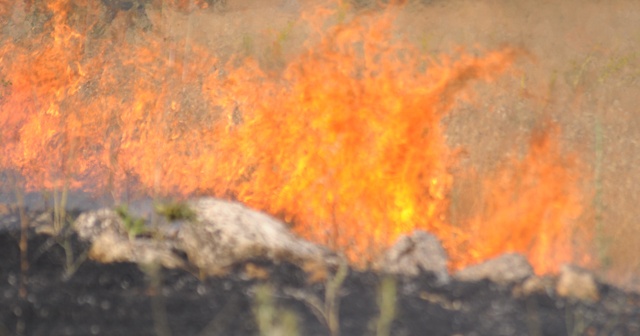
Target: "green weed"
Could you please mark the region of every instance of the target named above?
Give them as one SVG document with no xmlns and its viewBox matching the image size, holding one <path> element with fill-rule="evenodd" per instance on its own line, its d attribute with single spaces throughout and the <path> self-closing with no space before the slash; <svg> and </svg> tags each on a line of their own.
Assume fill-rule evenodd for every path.
<svg viewBox="0 0 640 336">
<path fill-rule="evenodd" d="M 170 221 L 175 221 L 179 220 L 192 221 L 196 219 L 196 213 L 184 202 L 169 202 L 165 203 L 156 203 L 155 208 L 156 213 L 164 217 Z"/>
<path fill-rule="evenodd" d="M 142 234 L 148 233 L 148 229 L 146 228 L 145 221 L 143 218 L 136 217 L 131 214 L 126 205 L 119 205 L 115 210 L 119 217 L 122 219 L 125 229 L 127 232 L 130 240 L 134 240 L 138 236 Z"/>
</svg>

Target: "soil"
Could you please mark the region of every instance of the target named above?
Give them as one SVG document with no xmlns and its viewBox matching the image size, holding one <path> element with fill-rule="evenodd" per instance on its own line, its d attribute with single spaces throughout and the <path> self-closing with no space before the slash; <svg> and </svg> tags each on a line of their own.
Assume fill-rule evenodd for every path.
<svg viewBox="0 0 640 336">
<path fill-rule="evenodd" d="M 19 294 L 20 278 L 18 238 L 20 232 L 3 230 L 0 234 L 0 270 L 0 334 L 53 335 L 258 335 L 260 330 L 256 321 L 256 292 L 263 283 L 271 286 L 270 296 L 276 303 L 276 308 L 292 311 L 298 321 L 298 333 L 302 335 L 330 335 L 329 329 L 300 297 L 294 298 L 290 293 L 294 291 L 324 299 L 325 284 L 310 284 L 304 271 L 293 264 L 256 260 L 240 263 L 224 277 L 202 279 L 186 270 L 160 270 L 155 277 L 149 270 L 131 263 L 101 264 L 86 259 L 70 277 L 65 275 L 65 252 L 59 244 L 50 244 L 53 238 L 31 233 L 29 240 L 29 268 L 26 285 L 27 295 L 22 299 Z M 596 303 L 577 302 L 557 297 L 553 292 L 522 297 L 513 296 L 512 286 L 501 286 L 488 281 L 472 282 L 453 281 L 446 285 L 438 285 L 431 273 L 412 278 L 397 277 L 396 315 L 391 326 L 391 335 L 637 335 L 640 331 L 640 296 L 600 283 L 601 299 Z M 375 333 L 374 327 L 379 315 L 378 290 L 384 275 L 351 270 L 339 292 L 339 326 L 342 335 L 366 335 Z M 72 235 L 69 239 L 76 256 L 81 255 L 86 248 Z M 251 277 L 251 269 L 265 271 L 267 276 Z"/>
</svg>

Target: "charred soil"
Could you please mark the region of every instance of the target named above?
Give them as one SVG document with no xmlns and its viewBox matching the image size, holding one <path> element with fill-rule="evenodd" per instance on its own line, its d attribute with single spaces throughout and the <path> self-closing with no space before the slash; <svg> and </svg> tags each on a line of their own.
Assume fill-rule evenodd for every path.
<svg viewBox="0 0 640 336">
<path fill-rule="evenodd" d="M 0 292 L 3 298 L 0 307 L 0 334 L 49 335 L 154 335 L 158 334 L 201 335 L 245 335 L 260 334 L 255 312 L 257 308 L 256 289 L 263 284 L 269 284 L 276 308 L 292 311 L 298 321 L 298 333 L 306 335 L 327 335 L 331 332 L 304 300 L 287 293 L 298 292 L 303 296 L 324 298 L 325 284 L 310 284 L 304 271 L 294 265 L 260 260 L 239 263 L 223 277 L 201 279 L 192 272 L 177 270 L 160 270 L 155 277 L 144 267 L 132 263 L 102 264 L 87 260 L 70 276 L 65 276 L 65 251 L 56 243 L 42 252 L 52 238 L 32 233 L 29 240 L 30 267 L 27 276 L 27 295 L 22 299 L 19 294 L 20 278 L 18 232 L 5 231 L 0 234 Z M 391 327 L 391 335 L 562 335 L 588 334 L 635 335 L 640 331 L 640 296 L 599 283 L 602 296 L 597 303 L 579 302 L 560 298 L 553 292 L 514 296 L 513 286 L 498 285 L 489 281 L 471 282 L 454 281 L 446 285 L 438 285 L 435 277 L 428 273 L 412 278 L 396 277 L 395 315 Z M 372 335 L 379 315 L 378 291 L 384 275 L 351 270 L 338 293 L 340 330 L 343 335 Z M 85 247 L 71 236 L 75 255 L 81 255 Z M 267 276 L 256 276 L 250 269 L 262 269 Z"/>
</svg>

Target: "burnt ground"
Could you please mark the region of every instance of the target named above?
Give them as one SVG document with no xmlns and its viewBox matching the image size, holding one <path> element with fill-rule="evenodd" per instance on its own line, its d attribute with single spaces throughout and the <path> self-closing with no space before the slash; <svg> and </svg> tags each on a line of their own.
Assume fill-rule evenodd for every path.
<svg viewBox="0 0 640 336">
<path fill-rule="evenodd" d="M 252 335 L 260 333 L 254 312 L 257 307 L 256 290 L 260 284 L 271 284 L 270 293 L 278 308 L 293 311 L 298 320 L 299 335 L 330 335 L 329 329 L 300 298 L 296 299 L 287 294 L 294 290 L 324 298 L 324 284 L 308 284 L 304 271 L 292 264 L 255 260 L 241 263 L 226 276 L 201 280 L 191 272 L 180 270 L 161 270 L 158 277 L 152 277 L 135 264 L 99 264 L 87 259 L 71 277 L 65 277 L 65 253 L 60 245 L 55 244 L 44 250 L 51 237 L 31 233 L 29 241 L 30 264 L 26 299 L 19 296 L 19 263 L 18 232 L 4 231 L 0 233 L 0 334 L 14 335 L 22 328 L 25 335 L 156 335 L 168 330 L 174 335 Z M 511 287 L 498 285 L 488 281 L 472 282 L 454 282 L 440 287 L 428 273 L 415 278 L 397 278 L 396 315 L 391 327 L 391 335 L 636 335 L 640 333 L 640 296 L 600 283 L 602 298 L 596 303 L 573 302 L 556 296 L 553 292 L 519 297 L 513 296 Z M 374 273 L 350 270 L 340 292 L 339 324 L 342 335 L 375 335 L 374 326 L 379 315 L 378 290 L 382 276 Z M 265 271 L 269 274 L 261 280 L 249 276 L 249 269 Z M 70 237 L 76 256 L 86 247 Z"/>
</svg>

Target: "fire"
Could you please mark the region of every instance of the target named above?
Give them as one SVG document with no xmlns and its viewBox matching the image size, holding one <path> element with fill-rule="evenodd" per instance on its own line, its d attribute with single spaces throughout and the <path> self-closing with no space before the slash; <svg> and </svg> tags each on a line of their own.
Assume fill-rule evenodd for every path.
<svg viewBox="0 0 640 336">
<path fill-rule="evenodd" d="M 580 236 L 582 243 L 590 240 L 588 228 L 574 225 L 583 213 L 583 194 L 578 187 L 578 181 L 586 176 L 579 174 L 585 170 L 580 168 L 578 157 L 563 155 L 558 146 L 559 129 L 556 125 L 548 124 L 544 131 L 539 130 L 533 134 L 528 154 L 522 159 L 513 158 L 493 176 L 485 180 L 484 194 L 485 206 L 482 212 L 470 220 L 467 231 L 472 239 L 468 245 L 470 253 L 477 262 L 507 251 L 518 252 L 526 254 L 538 273 L 550 273 L 559 271 L 559 266 L 573 261 L 588 262 L 584 253 L 585 246 L 575 244 L 573 240 Z"/>
<path fill-rule="evenodd" d="M 579 193 L 571 182 L 570 171 L 551 137 L 533 144 L 529 157 L 512 165 L 486 187 L 487 209 L 464 226 L 452 226 L 447 219 L 456 157 L 446 143 L 442 120 L 474 80 L 491 80 L 508 69 L 517 53 L 507 48 L 477 57 L 465 54 L 435 60 L 420 53 L 414 46 L 393 37 L 393 16 L 389 14 L 346 18 L 327 28 L 326 19 L 339 14 L 323 9 L 321 18 L 307 21 L 313 33 L 304 50 L 286 61 L 282 67 L 266 68 L 256 60 L 234 58 L 226 62 L 192 40 L 164 38 L 161 29 L 154 29 L 131 42 L 126 21 L 117 15 L 105 34 L 100 36 L 100 5 L 80 1 L 60 0 L 51 2 L 45 10 L 53 14 L 41 33 L 20 41 L 6 38 L 0 51 L 2 149 L 1 167 L 21 173 L 29 190 L 72 188 L 112 193 L 117 197 L 133 184 L 151 195 L 179 195 L 208 194 L 235 199 L 285 219 L 299 235 L 341 251 L 356 265 L 366 265 L 402 235 L 421 228 L 439 235 L 452 258 L 452 268 L 459 268 L 506 251 L 526 252 L 539 272 L 555 271 L 560 262 L 572 261 L 571 229 L 581 211 Z M 89 19 L 81 20 L 74 16 L 73 9 L 85 5 Z M 518 180 L 524 185 L 523 189 L 514 188 Z"/>
<path fill-rule="evenodd" d="M 447 194 L 453 179 L 448 171 L 453 161 L 450 150 L 446 145 L 440 120 L 446 115 L 454 96 L 472 79 L 487 78 L 503 70 L 514 55 L 509 51 L 494 52 L 481 59 L 465 56 L 439 66 L 408 46 L 392 42 L 389 18 L 383 20 L 356 21 L 338 26 L 326 33 L 315 47 L 291 62 L 281 74 L 271 75 L 261 72 L 255 64 L 242 64 L 240 70 L 230 70 L 242 76 L 223 83 L 229 87 L 223 100 L 231 102 L 226 114 L 231 121 L 221 133 L 219 146 L 224 157 L 233 158 L 215 166 L 223 170 L 224 186 L 242 201 L 271 213 L 280 214 L 303 236 L 344 251 L 352 260 L 374 257 L 401 234 L 422 228 L 443 236 L 457 230 L 446 224 Z M 233 123 L 235 109 L 242 111 L 243 122 Z M 238 107 L 234 97 L 251 97 Z M 460 242 L 453 240 L 446 245 L 455 246 Z M 216 92 L 213 99 L 221 99 Z"/>
</svg>

